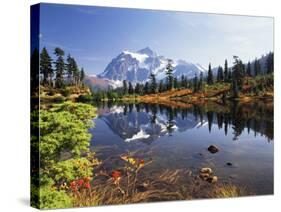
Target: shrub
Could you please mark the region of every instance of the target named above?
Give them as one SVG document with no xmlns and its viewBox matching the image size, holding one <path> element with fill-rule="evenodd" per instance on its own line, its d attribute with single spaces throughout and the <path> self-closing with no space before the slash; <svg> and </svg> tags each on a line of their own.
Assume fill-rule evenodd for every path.
<svg viewBox="0 0 281 212">
<path fill-rule="evenodd" d="M 92 167 L 94 162 L 93 158 L 94 154 L 88 154 L 87 157 L 81 157 L 81 154 L 89 151 L 89 143 L 91 135 L 88 131 L 89 128 L 94 126 L 92 120 L 95 116 L 95 109 L 93 106 L 81 103 L 65 102 L 61 104 L 54 104 L 49 110 L 43 109 L 41 110 L 39 119 L 40 137 L 39 147 L 40 157 L 40 188 L 36 187 L 39 185 L 32 184 L 31 188 L 33 192 L 32 205 L 42 208 L 62 208 L 74 206 L 72 205 L 73 200 L 71 196 L 67 191 L 67 183 L 78 178 L 91 176 L 93 171 Z M 65 160 L 61 160 L 61 152 L 66 152 L 71 153 L 72 159 Z"/>
<path fill-rule="evenodd" d="M 71 159 L 59 162 L 56 164 L 55 165 L 53 169 L 54 177 L 55 181 L 58 182 L 68 182 L 77 179 L 91 176 L 92 175 L 93 169 L 91 167 L 91 162 L 86 158 L 78 158 L 76 159 Z"/>
<path fill-rule="evenodd" d="M 66 151 L 70 152 L 74 156 L 79 156 L 83 150 L 87 152 L 91 135 L 87 129 L 93 126 L 92 118 L 95 116 L 95 109 L 90 105 L 80 103 L 76 103 L 66 102 L 67 103 L 59 104 L 55 105 L 50 111 L 45 110 L 41 110 L 40 115 L 40 133 L 41 137 L 40 142 L 40 150 L 41 166 L 47 165 L 57 161 L 62 151 Z"/>
<path fill-rule="evenodd" d="M 55 90 L 51 88 L 50 88 L 47 94 L 50 96 L 52 96 L 56 94 Z"/>
<path fill-rule="evenodd" d="M 64 97 L 69 97 L 71 93 L 70 89 L 68 88 L 66 88 L 61 91 L 61 92 Z"/>
<path fill-rule="evenodd" d="M 42 186 L 40 187 L 39 204 L 39 208 L 43 209 L 58 208 L 64 208 L 71 207 L 73 206 L 72 202 L 72 198 L 63 190 L 58 190 L 50 185 L 46 186 Z"/>
<path fill-rule="evenodd" d="M 80 95 L 77 99 L 78 103 L 79 102 L 85 103 L 90 102 L 94 100 L 93 96 L 89 95 Z"/>
<path fill-rule="evenodd" d="M 53 97 L 53 102 L 56 103 L 62 103 L 64 101 L 64 97 L 59 95 L 57 95 Z"/>
</svg>

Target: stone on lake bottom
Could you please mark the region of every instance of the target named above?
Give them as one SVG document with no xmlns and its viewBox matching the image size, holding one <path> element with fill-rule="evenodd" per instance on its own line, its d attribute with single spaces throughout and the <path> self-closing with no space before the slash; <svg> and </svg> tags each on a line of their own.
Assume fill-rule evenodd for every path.
<svg viewBox="0 0 281 212">
<path fill-rule="evenodd" d="M 208 167 L 203 167 L 205 168 L 201 168 L 200 173 L 205 173 L 212 174 L 213 173 L 212 169 Z"/>
<path fill-rule="evenodd" d="M 218 177 L 216 176 L 211 176 L 213 177 L 210 177 L 206 180 L 210 183 L 217 183 L 218 179 Z"/>
<path fill-rule="evenodd" d="M 208 147 L 208 151 L 212 153 L 213 154 L 218 152 L 219 151 L 218 147 L 214 146 L 215 145 L 211 145 Z"/>
</svg>

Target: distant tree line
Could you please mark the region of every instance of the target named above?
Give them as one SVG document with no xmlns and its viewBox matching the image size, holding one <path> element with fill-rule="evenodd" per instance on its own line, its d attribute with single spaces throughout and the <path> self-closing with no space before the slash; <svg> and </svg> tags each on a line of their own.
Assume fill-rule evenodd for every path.
<svg viewBox="0 0 281 212">
<path fill-rule="evenodd" d="M 40 73 L 42 77 L 41 84 L 47 86 L 55 87 L 57 88 L 61 88 L 66 85 L 79 85 L 83 84 L 84 76 L 85 78 L 85 73 L 83 68 L 79 69 L 79 68 L 76 61 L 74 57 L 72 57 L 69 53 L 68 55 L 65 62 L 65 53 L 61 48 L 57 47 L 54 50 L 54 55 L 56 56 L 56 60 L 54 62 L 53 60 L 49 54 L 46 48 L 44 47 L 41 52 L 40 55 Z"/>
</svg>

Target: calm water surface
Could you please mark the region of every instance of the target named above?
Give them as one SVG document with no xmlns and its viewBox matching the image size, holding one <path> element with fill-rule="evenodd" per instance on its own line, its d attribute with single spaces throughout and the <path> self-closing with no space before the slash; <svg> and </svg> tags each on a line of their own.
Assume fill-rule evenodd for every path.
<svg viewBox="0 0 281 212">
<path fill-rule="evenodd" d="M 244 104 L 233 102 L 225 105 L 212 103 L 206 103 L 202 105 L 189 105 L 178 107 L 172 107 L 160 105 L 138 104 L 98 105 L 98 117 L 94 119 L 95 127 L 90 130 L 93 135 L 91 143 L 92 150 L 97 152 L 98 157 L 104 160 L 130 152 L 143 159 L 152 158 L 154 163 L 146 167 L 145 171 L 156 173 L 168 169 L 189 169 L 195 172 L 202 167 L 211 167 L 222 182 L 226 182 L 245 187 L 249 191 L 255 194 L 273 194 L 273 152 L 274 148 L 273 131 L 273 102 L 256 102 Z M 219 148 L 219 152 L 212 154 L 206 149 L 211 145 L 215 145 Z M 117 168 L 119 163 L 113 164 L 111 168 Z M 231 162 L 232 166 L 226 165 Z"/>
</svg>

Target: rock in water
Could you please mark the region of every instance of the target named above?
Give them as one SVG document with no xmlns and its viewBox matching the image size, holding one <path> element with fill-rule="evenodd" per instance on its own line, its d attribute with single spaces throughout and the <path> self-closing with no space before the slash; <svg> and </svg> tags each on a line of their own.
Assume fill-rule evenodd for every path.
<svg viewBox="0 0 281 212">
<path fill-rule="evenodd" d="M 205 167 L 206 168 L 201 168 L 199 175 L 200 178 L 206 181 L 207 180 L 209 179 L 207 178 L 211 178 L 210 177 L 213 172 L 211 168 Z"/>
<path fill-rule="evenodd" d="M 200 173 L 199 177 L 204 180 L 206 181 L 207 180 L 210 178 L 210 174 L 206 173 Z"/>
<path fill-rule="evenodd" d="M 213 177 L 210 177 L 206 180 L 210 183 L 217 183 L 218 179 L 218 177 L 216 176 L 211 176 Z"/>
<path fill-rule="evenodd" d="M 212 153 L 213 154 L 218 152 L 219 151 L 218 147 L 214 146 L 215 145 L 211 145 L 208 147 L 208 151 Z"/>
<path fill-rule="evenodd" d="M 203 167 L 205 168 L 201 168 L 200 173 L 204 173 L 209 174 L 209 175 L 213 173 L 212 169 L 208 167 Z"/>
</svg>

